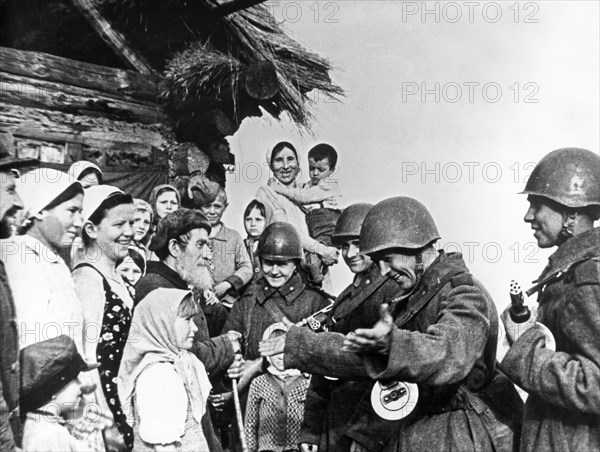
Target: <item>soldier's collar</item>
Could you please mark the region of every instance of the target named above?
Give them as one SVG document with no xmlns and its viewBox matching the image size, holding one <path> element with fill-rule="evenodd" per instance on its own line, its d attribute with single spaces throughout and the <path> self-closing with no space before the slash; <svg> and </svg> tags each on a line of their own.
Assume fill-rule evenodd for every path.
<svg viewBox="0 0 600 452">
<path fill-rule="evenodd" d="M 262 305 L 268 299 L 278 294 L 279 296 L 283 297 L 288 305 L 293 303 L 296 298 L 303 292 L 306 287 L 301 277 L 297 271 L 295 271 L 291 278 L 282 286 L 278 288 L 274 288 L 268 285 L 267 279 L 263 277 L 263 283 L 259 288 L 256 296 L 258 305 Z"/>
</svg>

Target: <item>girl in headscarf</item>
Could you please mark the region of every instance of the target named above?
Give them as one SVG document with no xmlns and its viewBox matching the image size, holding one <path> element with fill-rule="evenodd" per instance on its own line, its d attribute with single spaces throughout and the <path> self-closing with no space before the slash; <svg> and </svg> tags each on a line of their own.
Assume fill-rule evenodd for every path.
<svg viewBox="0 0 600 452">
<path fill-rule="evenodd" d="M 151 193 L 150 204 L 155 214 L 154 223 L 156 224 L 163 218 L 170 213 L 178 209 L 181 204 L 180 195 L 178 191 L 173 185 L 163 184 L 154 188 Z"/>
<path fill-rule="evenodd" d="M 160 220 L 169 214 L 179 209 L 181 205 L 181 200 L 179 192 L 174 186 L 166 184 L 158 185 L 152 190 L 150 198 L 150 204 L 154 212 L 151 230 L 148 235 L 146 243 L 150 243 L 155 230 Z M 147 260 L 158 261 L 158 257 L 152 251 L 147 254 Z"/>
<path fill-rule="evenodd" d="M 266 210 L 264 205 L 260 202 L 254 199 L 249 203 L 244 212 L 244 217 L 243 215 L 245 229 L 247 233 L 247 238 L 243 240 L 253 266 L 253 280 L 258 279 L 262 274 L 260 261 L 257 254 L 258 242 L 266 226 Z"/>
<path fill-rule="evenodd" d="M 200 309 L 190 292 L 177 289 L 160 288 L 153 291 L 137 305 L 132 322 L 132 332 L 126 344 L 119 372 L 118 383 L 119 394 L 126 411 L 128 422 L 133 426 L 135 439 L 134 451 L 153 451 L 165 449 L 179 451 L 217 452 L 222 450 L 214 435 L 206 405 L 211 386 L 203 364 L 196 356 L 189 352 L 193 344 L 194 333 L 198 330 L 192 318 Z"/>
<path fill-rule="evenodd" d="M 76 262 L 72 274 L 76 289 L 84 309 L 85 333 L 84 352 L 87 361 L 97 361 L 100 365 L 98 372 L 91 373 L 98 387 L 95 394 L 97 401 L 105 416 L 112 418 L 127 447 L 131 449 L 133 442 L 132 430 L 126 423 L 117 393 L 116 379 L 124 346 L 130 329 L 133 300 L 125 283 L 116 270 L 117 261 L 128 256 L 128 251 L 133 235 L 133 205 L 131 196 L 112 186 L 104 185 L 87 188 L 83 209 L 84 223 L 82 231 L 84 250 L 80 261 Z"/>
<path fill-rule="evenodd" d="M 135 246 L 131 246 L 128 250 L 128 255 L 123 258 L 119 258 L 116 262 L 116 267 L 117 273 L 121 276 L 127 287 L 131 296 L 135 301 L 135 286 L 144 275 L 146 271 L 146 265 L 145 250 L 139 248 Z"/>
</svg>

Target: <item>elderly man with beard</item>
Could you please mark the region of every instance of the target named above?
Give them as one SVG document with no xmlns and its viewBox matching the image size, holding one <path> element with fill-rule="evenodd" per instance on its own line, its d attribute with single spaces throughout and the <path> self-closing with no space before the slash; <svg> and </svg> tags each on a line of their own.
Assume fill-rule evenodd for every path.
<svg viewBox="0 0 600 452">
<path fill-rule="evenodd" d="M 165 216 L 159 223 L 149 247 L 159 257 L 160 261 L 150 261 L 145 275 L 141 278 L 136 287 L 136 304 L 152 291 L 158 288 L 174 288 L 186 290 L 192 289 L 200 302 L 204 305 L 208 302 L 215 301 L 213 307 L 223 311 L 222 315 L 226 316 L 226 312 L 209 290 L 213 285 L 206 259 L 208 237 L 211 230 L 210 224 L 201 212 L 195 210 L 182 208 Z M 203 363 L 212 380 L 216 373 L 220 375 L 234 362 L 235 354 L 241 350 L 235 333 L 225 334 L 211 339 L 205 315 L 202 309 L 193 319 L 198 327 L 192 351 Z M 211 312 L 207 315 L 219 315 L 218 311 L 214 313 Z M 214 299 L 206 300 L 207 296 Z M 133 328 L 131 334 L 135 334 Z"/>
<path fill-rule="evenodd" d="M 14 451 L 20 435 L 19 408 L 19 344 L 15 305 L 3 262 L 0 260 L 0 391 L 0 451 Z M 0 239 L 6 239 L 12 235 L 18 211 L 23 209 L 23 203 L 16 189 L 15 179 L 20 176 L 17 169 L 35 163 L 35 160 L 17 159 L 12 157 L 4 148 L 0 148 Z"/>
</svg>

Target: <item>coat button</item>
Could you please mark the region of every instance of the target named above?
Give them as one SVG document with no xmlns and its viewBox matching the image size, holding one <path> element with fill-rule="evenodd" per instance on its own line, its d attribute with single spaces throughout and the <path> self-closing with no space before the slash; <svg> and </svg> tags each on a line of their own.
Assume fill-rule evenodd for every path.
<svg viewBox="0 0 600 452">
<path fill-rule="evenodd" d="M 294 290 L 294 288 L 292 285 L 289 290 L 290 290 L 290 292 Z"/>
</svg>

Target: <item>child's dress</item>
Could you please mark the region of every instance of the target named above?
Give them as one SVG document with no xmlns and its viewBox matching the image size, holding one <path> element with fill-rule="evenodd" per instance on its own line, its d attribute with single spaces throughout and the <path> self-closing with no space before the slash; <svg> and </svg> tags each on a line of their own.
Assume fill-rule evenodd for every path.
<svg viewBox="0 0 600 452">
<path fill-rule="evenodd" d="M 253 380 L 250 387 L 246 409 L 245 423 L 247 443 L 249 452 L 272 451 L 276 452 L 297 451 L 299 434 L 304 414 L 304 403 L 309 383 L 309 379 L 298 372 L 289 372 L 290 376 L 280 378 L 268 373 L 262 375 Z"/>
</svg>

